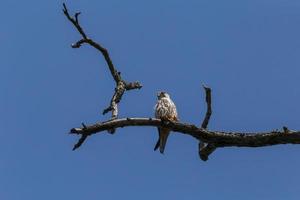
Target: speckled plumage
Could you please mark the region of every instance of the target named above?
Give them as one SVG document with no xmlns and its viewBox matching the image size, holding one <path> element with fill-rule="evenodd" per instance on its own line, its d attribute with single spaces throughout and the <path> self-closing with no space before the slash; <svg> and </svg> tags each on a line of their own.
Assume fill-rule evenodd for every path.
<svg viewBox="0 0 300 200">
<path fill-rule="evenodd" d="M 176 107 L 174 103 L 171 99 L 169 95 L 165 92 L 160 92 L 158 95 L 158 100 L 155 106 L 155 117 L 164 120 L 176 121 L 178 120 L 178 116 Z M 166 128 L 158 128 L 159 134 L 159 139 L 154 149 L 155 150 L 157 150 L 158 146 L 160 149 L 161 154 L 162 152 L 163 154 L 164 150 L 170 130 Z"/>
</svg>

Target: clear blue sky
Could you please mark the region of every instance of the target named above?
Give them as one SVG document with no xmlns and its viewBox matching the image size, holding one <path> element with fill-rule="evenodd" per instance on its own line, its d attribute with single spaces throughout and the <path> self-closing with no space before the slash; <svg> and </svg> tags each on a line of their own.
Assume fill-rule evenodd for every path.
<svg viewBox="0 0 300 200">
<path fill-rule="evenodd" d="M 206 163 L 198 158 L 197 143 L 193 138 L 176 133 L 170 136 L 164 156 L 153 150 L 157 137 L 156 128 L 133 127 L 121 129 L 113 136 L 105 133 L 93 136 L 77 151 L 70 151 L 79 138 L 67 134 L 70 128 L 79 126 L 81 122 L 90 123 L 108 119 L 109 115 L 102 117 L 101 112 L 109 103 L 114 85 L 103 57 L 88 45 L 78 49 L 71 49 L 69 45 L 81 37 L 62 13 L 62 1 L 55 0 L 49 1 L 28 0 L 24 1 L 2 0 L 0 16 L 0 93 L 0 199 L 6 200 L 101 199 L 179 199 L 284 199 L 293 200 L 299 199 L 300 181 L 300 146 L 286 145 L 262 148 L 232 148 L 218 149 Z M 204 94 L 200 84 L 205 83 L 213 89 L 213 113 L 209 128 L 213 130 L 236 131 L 267 131 L 287 126 L 291 129 L 299 130 L 300 74 L 300 0 L 212 0 L 154 0 L 150 1 L 124 0 L 97 1 L 69 0 L 67 4 L 71 12 L 82 11 L 81 22 L 89 36 L 108 48 L 117 68 L 128 81 L 138 80 L 145 86 L 139 91 L 131 91 L 125 94 L 120 105 L 120 117 L 152 117 L 157 91 L 162 90 L 168 91 L 177 105 L 180 119 L 185 122 L 200 124 L 205 113 Z"/>
</svg>

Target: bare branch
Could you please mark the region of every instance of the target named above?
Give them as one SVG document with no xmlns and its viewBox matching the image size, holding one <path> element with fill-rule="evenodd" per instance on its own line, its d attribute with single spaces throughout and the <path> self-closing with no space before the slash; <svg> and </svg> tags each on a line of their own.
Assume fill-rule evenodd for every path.
<svg viewBox="0 0 300 200">
<path fill-rule="evenodd" d="M 88 44 L 96 49 L 101 52 L 109 68 L 111 74 L 116 84 L 115 92 L 111 100 L 110 105 L 108 108 L 104 109 L 103 114 L 105 114 L 111 111 L 112 113 L 112 119 L 113 119 L 117 118 L 118 114 L 118 104 L 120 101 L 123 95 L 126 90 L 139 89 L 143 86 L 138 82 L 136 82 L 128 83 L 123 80 L 121 76 L 121 73 L 117 71 L 113 63 L 107 50 L 103 46 L 98 43 L 87 37 L 87 35 L 79 23 L 79 18 L 80 12 L 75 13 L 75 17 L 71 17 L 65 3 L 63 3 L 63 11 L 68 20 L 73 24 L 78 31 L 82 37 L 82 39 L 71 45 L 73 49 L 74 48 L 80 48 L 82 44 Z"/>
<path fill-rule="evenodd" d="M 203 87 L 205 91 L 206 96 L 207 110 L 206 114 L 201 126 L 202 128 L 206 129 L 208 125 L 212 112 L 211 103 L 211 90 L 210 88 L 203 85 Z"/>
<path fill-rule="evenodd" d="M 211 88 L 207 87 L 204 84 L 203 87 L 205 91 L 206 98 L 207 108 L 206 114 L 201 126 L 204 129 L 206 129 L 208 125 L 212 113 L 211 102 Z M 204 161 L 206 161 L 208 160 L 208 156 L 216 149 L 215 145 L 214 145 L 210 143 L 205 143 L 201 141 L 199 143 L 198 149 L 200 158 Z"/>
<path fill-rule="evenodd" d="M 120 101 L 122 97 L 122 96 L 125 91 L 126 90 L 125 85 L 123 81 L 122 81 L 118 83 L 116 88 L 115 91 L 115 92 L 111 100 L 111 102 L 110 106 L 103 111 L 103 114 L 105 114 L 110 111 L 112 111 L 112 119 L 113 119 L 117 118 L 118 112 L 117 105 Z"/>
<path fill-rule="evenodd" d="M 217 148 L 224 147 L 261 147 L 282 144 L 300 144 L 300 131 L 291 132 L 277 131 L 266 132 L 248 133 L 226 132 L 215 131 L 211 131 L 201 128 L 199 128 L 194 125 L 185 123 L 175 122 L 170 121 L 162 123 L 161 119 L 149 118 L 125 118 L 121 119 L 117 119 L 91 125 L 87 125 L 86 128 L 72 128 L 70 134 L 76 134 L 84 136 L 88 136 L 105 131 L 113 129 L 121 128 L 129 126 L 144 126 L 163 127 L 168 128 L 175 132 L 189 135 L 193 137 L 198 140 L 209 144 L 205 144 L 199 148 L 201 152 L 199 152 L 202 160 L 207 160 L 209 155 Z"/>
<path fill-rule="evenodd" d="M 84 142 L 88 136 L 83 134 L 76 144 L 74 146 L 72 150 L 74 151 L 75 150 L 81 146 Z"/>
<path fill-rule="evenodd" d="M 75 15 L 75 19 L 69 15 L 69 13 L 65 3 L 63 3 L 63 11 L 66 16 L 69 20 L 74 25 L 78 31 L 82 36 L 85 39 L 87 39 L 87 37 L 80 25 L 79 26 L 78 15 L 81 13 L 76 13 Z"/>
<path fill-rule="evenodd" d="M 208 160 L 208 156 L 212 153 L 213 153 L 216 148 L 212 143 L 205 143 L 200 141 L 199 144 L 199 156 L 201 160 L 206 161 Z"/>
<path fill-rule="evenodd" d="M 84 134 L 83 133 L 81 137 L 76 144 L 74 146 L 72 150 L 74 151 L 75 150 L 81 146 L 84 142 L 88 136 L 89 135 Z M 87 129 L 87 127 L 83 122 L 82 124 L 82 129 L 85 130 Z"/>
<path fill-rule="evenodd" d="M 138 82 L 131 82 L 129 83 L 125 83 L 125 89 L 127 90 L 138 89 L 139 89 L 143 86 Z"/>
</svg>

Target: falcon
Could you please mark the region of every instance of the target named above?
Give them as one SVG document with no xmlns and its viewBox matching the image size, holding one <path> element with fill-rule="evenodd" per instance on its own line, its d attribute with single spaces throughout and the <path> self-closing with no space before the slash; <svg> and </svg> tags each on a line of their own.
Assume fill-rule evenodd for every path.
<svg viewBox="0 0 300 200">
<path fill-rule="evenodd" d="M 169 94 L 165 92 L 159 92 L 157 96 L 158 98 L 158 100 L 155 106 L 155 117 L 161 119 L 161 120 L 174 121 L 178 121 L 178 117 L 176 107 L 174 103 L 171 99 Z M 171 130 L 167 128 L 158 128 L 159 136 L 159 138 L 155 146 L 154 150 L 160 149 L 160 153 L 164 154 L 164 151 L 168 136 Z"/>
</svg>

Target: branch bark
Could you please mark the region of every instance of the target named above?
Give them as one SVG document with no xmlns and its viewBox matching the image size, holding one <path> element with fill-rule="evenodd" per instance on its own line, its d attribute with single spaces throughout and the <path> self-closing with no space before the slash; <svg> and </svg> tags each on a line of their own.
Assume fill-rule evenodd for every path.
<svg viewBox="0 0 300 200">
<path fill-rule="evenodd" d="M 214 152 L 216 150 L 216 146 L 214 144 L 210 143 L 205 143 L 201 141 L 199 143 L 198 150 L 199 148 L 199 153 L 198 151 L 200 159 L 204 161 L 207 161 L 210 154 Z"/>
<path fill-rule="evenodd" d="M 207 108 L 206 114 L 201 126 L 203 129 L 207 129 L 208 124 L 212 113 L 212 109 L 211 102 L 212 104 L 211 95 L 211 88 L 207 87 L 204 84 L 203 87 L 205 91 Z M 198 151 L 200 159 L 204 160 L 202 161 L 207 161 L 210 154 L 214 152 L 216 148 L 216 146 L 212 143 L 205 143 L 202 141 L 200 141 L 198 147 Z"/>
<path fill-rule="evenodd" d="M 203 85 L 203 87 L 205 91 L 206 97 L 207 109 L 206 114 L 201 126 L 202 128 L 206 129 L 208 125 L 212 112 L 211 103 L 211 88 L 207 87 Z"/>
<path fill-rule="evenodd" d="M 281 131 L 259 132 L 246 133 L 236 132 L 232 132 L 212 131 L 201 128 L 199 128 L 192 124 L 176 122 L 168 121 L 161 121 L 160 119 L 152 118 L 124 118 L 120 119 L 117 119 L 104 122 L 100 122 L 92 125 L 85 125 L 85 127 L 75 128 L 71 129 L 70 134 L 75 134 L 87 137 L 94 134 L 113 129 L 121 128 L 131 126 L 142 126 L 163 127 L 171 129 L 173 131 L 192 136 L 194 138 L 205 143 L 213 144 L 215 148 L 228 147 L 260 147 L 283 144 L 300 144 L 300 131 Z"/>
<path fill-rule="evenodd" d="M 113 63 L 107 50 L 100 44 L 89 38 L 81 26 L 79 22 L 79 18 L 80 12 L 75 13 L 74 17 L 70 16 L 69 12 L 65 3 L 63 3 L 63 12 L 67 18 L 75 27 L 82 37 L 83 38 L 79 40 L 75 43 L 70 46 L 73 48 L 79 48 L 84 44 L 88 44 L 96 49 L 101 52 L 109 68 L 111 74 L 116 84 L 114 95 L 112 96 L 110 104 L 107 108 L 103 110 L 103 114 L 105 114 L 111 111 L 112 113 L 111 119 L 116 119 L 118 115 L 118 103 L 120 102 L 125 91 L 136 89 L 139 89 L 143 86 L 138 82 L 127 82 L 122 79 L 121 74 L 119 71 L 117 71 Z M 109 131 L 114 133 L 114 130 Z"/>
</svg>

